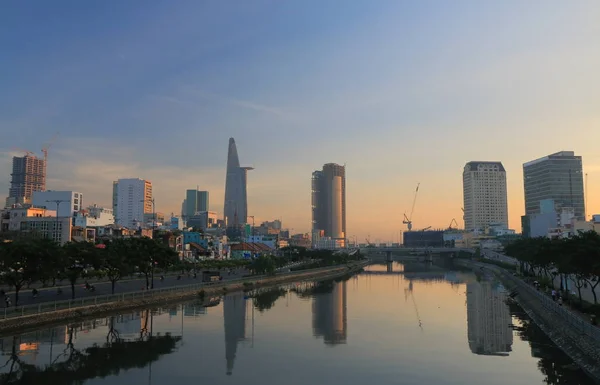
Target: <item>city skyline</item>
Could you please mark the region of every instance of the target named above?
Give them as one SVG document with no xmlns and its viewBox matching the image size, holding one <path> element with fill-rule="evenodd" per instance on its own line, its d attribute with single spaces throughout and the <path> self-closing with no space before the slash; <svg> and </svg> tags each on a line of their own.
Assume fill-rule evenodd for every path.
<svg viewBox="0 0 600 385">
<path fill-rule="evenodd" d="M 152 2 L 146 5 L 148 18 L 136 18 L 135 5 L 108 1 L 92 7 L 39 3 L 39 12 L 32 16 L 21 3 L 8 5 L 2 35 L 15 37 L 7 47 L 7 59 L 0 66 L 6 77 L 0 96 L 0 128 L 7 139 L 0 150 L 0 193 L 5 198 L 9 188 L 12 155 L 24 155 L 13 147 L 38 152 L 55 131 L 61 132 L 48 154 L 48 189 L 81 191 L 88 202 L 110 207 L 112 180 L 138 177 L 152 181 L 158 211 L 179 213 L 184 190 L 199 184 L 213 196 L 214 211 L 223 213 L 225 157 L 222 143 L 233 136 L 243 148 L 244 157 L 256 167 L 248 191 L 249 213 L 259 221 L 279 218 L 295 232 L 310 232 L 310 194 L 305 177 L 324 163 L 335 162 L 349 166 L 347 206 L 348 237 L 390 240 L 402 229 L 402 214 L 410 210 L 416 182 L 422 183 L 413 219 L 415 228 L 447 227 L 453 218 L 462 223 L 461 169 L 471 159 L 501 160 L 507 171 L 509 226 L 520 232 L 520 218 L 524 213 L 522 163 L 565 149 L 583 157 L 583 172 L 588 174 L 586 215 L 600 213 L 600 158 L 594 145 L 600 138 L 596 103 L 600 80 L 600 49 L 594 39 L 600 28 L 594 17 L 600 10 L 599 4 L 549 2 L 543 7 L 511 1 L 500 4 L 401 4 L 393 2 L 353 4 L 340 3 L 316 16 L 304 2 L 275 8 L 262 3 L 239 5 L 234 17 L 228 4 L 209 5 L 186 3 L 174 10 Z M 171 25 L 170 29 L 156 28 L 157 23 Z"/>
</svg>

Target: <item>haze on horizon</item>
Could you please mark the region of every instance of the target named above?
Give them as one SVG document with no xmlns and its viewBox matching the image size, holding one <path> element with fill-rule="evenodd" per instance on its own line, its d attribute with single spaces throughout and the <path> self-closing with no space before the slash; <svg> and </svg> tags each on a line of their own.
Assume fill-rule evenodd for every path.
<svg viewBox="0 0 600 385">
<path fill-rule="evenodd" d="M 151 1 L 44 2 L 6 1 L 0 13 L 0 42 L 4 50 L 0 64 L 0 200 L 7 195 L 12 158 L 19 148 L 36 152 L 59 130 L 60 134 L 49 153 L 48 189 L 72 189 L 84 193 L 85 204 L 110 205 L 113 179 L 139 176 L 153 182 L 158 211 L 179 213 L 186 188 L 210 190 L 211 209 L 222 216 L 228 139 L 235 137 L 241 164 L 256 167 L 248 179 L 248 212 L 257 222 L 279 218 L 296 233 L 310 230 L 310 182 L 311 172 L 330 162 L 347 165 L 347 236 L 385 241 L 397 240 L 403 213 L 409 211 L 417 182 L 421 184 L 413 220 L 415 228 L 446 227 L 454 217 L 462 227 L 462 170 L 468 160 L 502 161 L 507 171 L 510 227 L 519 231 L 523 210 L 522 163 L 561 150 L 572 150 L 581 155 L 588 178 L 587 214 L 600 213 L 600 73 L 600 3 L 595 1 L 506 1 L 493 3 L 472 1 L 288 1 L 256 0 L 251 2 L 182 0 L 177 2 Z"/>
</svg>

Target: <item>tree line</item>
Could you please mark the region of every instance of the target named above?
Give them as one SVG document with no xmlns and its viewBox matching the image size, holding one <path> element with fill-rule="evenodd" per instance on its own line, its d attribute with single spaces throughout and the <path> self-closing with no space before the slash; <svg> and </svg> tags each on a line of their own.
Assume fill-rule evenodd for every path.
<svg viewBox="0 0 600 385">
<path fill-rule="evenodd" d="M 519 260 L 521 267 L 521 271 L 525 273 L 544 277 L 552 282 L 558 274 L 561 279 L 561 289 L 565 289 L 566 276 L 571 276 L 578 291 L 580 303 L 583 303 L 581 289 L 588 286 L 591 290 L 594 298 L 594 304 L 598 304 L 596 290 L 600 282 L 600 235 L 593 231 L 579 233 L 569 238 L 555 238 L 551 239 L 546 237 L 532 238 L 523 238 L 515 241 L 505 246 L 505 254 Z"/>
<path fill-rule="evenodd" d="M 52 240 L 46 238 L 34 239 L 17 239 L 12 241 L 0 243 L 0 280 L 15 289 L 15 305 L 18 304 L 19 292 L 25 285 L 29 285 L 35 282 L 40 282 L 43 286 L 56 285 L 56 281 L 61 281 L 65 279 L 70 283 L 72 298 L 75 298 L 75 286 L 78 280 L 85 277 L 104 277 L 110 281 L 113 295 L 116 282 L 125 277 L 134 273 L 139 273 L 145 275 L 147 288 L 149 283 L 149 277 L 155 268 L 167 269 L 178 261 L 177 253 L 165 244 L 147 237 L 116 239 L 95 245 L 89 242 L 70 242 L 61 246 Z"/>
</svg>

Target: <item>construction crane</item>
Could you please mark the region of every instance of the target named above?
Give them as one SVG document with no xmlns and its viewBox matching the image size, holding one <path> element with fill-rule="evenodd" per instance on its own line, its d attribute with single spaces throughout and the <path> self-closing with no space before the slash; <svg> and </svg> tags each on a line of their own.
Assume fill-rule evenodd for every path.
<svg viewBox="0 0 600 385">
<path fill-rule="evenodd" d="M 448 228 L 449 230 L 453 229 L 452 224 L 454 223 L 456 226 L 457 229 L 459 225 L 458 224 L 456 220 L 454 219 L 456 218 L 453 218 L 450 223 L 449 227 Z"/>
<path fill-rule="evenodd" d="M 404 213 L 404 217 L 403 224 L 406 224 L 409 231 L 413 230 L 412 229 L 412 218 L 414 211 L 417 197 L 419 189 L 420 183 L 418 183 L 416 188 L 415 190 L 413 202 L 410 214 L 411 215 L 407 217 L 406 213 Z"/>
<path fill-rule="evenodd" d="M 429 226 L 425 228 L 419 231 L 426 231 L 432 228 L 432 226 Z"/>
<path fill-rule="evenodd" d="M 44 155 L 44 160 L 47 161 L 48 153 L 48 151 L 49 149 L 57 138 L 59 134 L 58 132 L 43 146 L 42 150 L 41 150 Z"/>
</svg>

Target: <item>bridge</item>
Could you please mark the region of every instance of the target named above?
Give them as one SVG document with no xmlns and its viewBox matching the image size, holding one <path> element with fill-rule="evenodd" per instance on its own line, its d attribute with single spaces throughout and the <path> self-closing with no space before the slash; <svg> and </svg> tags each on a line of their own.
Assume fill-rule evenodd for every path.
<svg viewBox="0 0 600 385">
<path fill-rule="evenodd" d="M 366 255 L 381 254 L 385 254 L 387 261 L 393 261 L 393 254 L 420 256 L 418 255 L 425 256 L 426 261 L 431 261 L 434 254 L 435 255 L 447 255 L 454 256 L 461 252 L 473 254 L 475 249 L 467 248 L 435 247 L 419 248 L 410 248 L 395 246 L 382 246 L 378 247 L 368 247 L 360 249 L 361 254 Z"/>
</svg>

